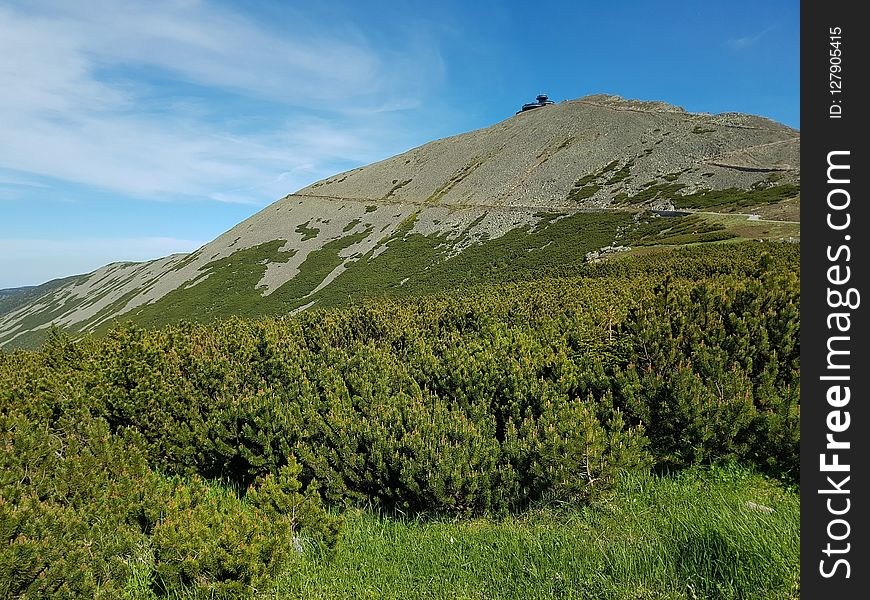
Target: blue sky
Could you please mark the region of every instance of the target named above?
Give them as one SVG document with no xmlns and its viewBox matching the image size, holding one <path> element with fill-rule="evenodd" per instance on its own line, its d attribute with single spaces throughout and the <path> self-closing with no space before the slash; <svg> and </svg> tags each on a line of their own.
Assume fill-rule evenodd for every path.
<svg viewBox="0 0 870 600">
<path fill-rule="evenodd" d="M 722 2 L 450 1 L 223 2 L 199 0 L 0 0 L 0 288 L 37 284 L 53 278 L 86 272 L 115 260 L 143 260 L 198 247 L 275 200 L 327 175 L 385 158 L 431 140 L 490 125 L 508 117 L 542 91 L 558 101 L 600 92 L 675 103 L 693 112 L 754 112 L 799 129 L 799 2 Z"/>
</svg>

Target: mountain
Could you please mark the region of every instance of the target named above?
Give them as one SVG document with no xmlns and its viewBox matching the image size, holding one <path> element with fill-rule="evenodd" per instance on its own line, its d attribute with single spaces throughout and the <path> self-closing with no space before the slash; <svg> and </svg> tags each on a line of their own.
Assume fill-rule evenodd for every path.
<svg viewBox="0 0 870 600">
<path fill-rule="evenodd" d="M 73 333 L 99 331 L 118 318 L 154 326 L 183 319 L 208 320 L 233 315 L 284 314 L 313 307 L 335 306 L 367 295 L 420 293 L 466 284 L 501 281 L 558 265 L 575 263 L 616 248 L 720 241 L 736 237 L 780 239 L 798 237 L 800 132 L 762 117 L 734 113 L 698 114 L 667 104 L 596 95 L 522 112 L 487 128 L 435 141 L 377 163 L 332 176 L 282 198 L 191 254 L 180 254 L 142 263 L 112 263 L 91 273 L 0 296 L 0 347 L 32 347 L 41 341 L 52 322 Z M 648 209 L 691 213 L 676 219 L 658 218 Z"/>
</svg>

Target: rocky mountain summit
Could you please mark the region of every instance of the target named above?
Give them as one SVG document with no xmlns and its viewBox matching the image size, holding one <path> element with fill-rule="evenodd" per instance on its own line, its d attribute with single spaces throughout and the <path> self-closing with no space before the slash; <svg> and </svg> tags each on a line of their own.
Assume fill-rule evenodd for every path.
<svg viewBox="0 0 870 600">
<path fill-rule="evenodd" d="M 21 294 L 5 294 L 0 305 L 0 346 L 34 346 L 53 323 L 74 333 L 99 330 L 118 318 L 156 325 L 181 319 L 206 320 L 232 315 L 283 314 L 316 306 L 327 306 L 386 290 L 430 289 L 435 279 L 449 283 L 459 270 L 504 269 L 512 266 L 578 259 L 598 248 L 624 246 L 621 236 L 641 211 L 650 209 L 729 214 L 798 201 L 800 132 L 762 117 L 734 113 L 698 114 L 661 102 L 647 102 L 606 95 L 594 95 L 522 112 L 487 128 L 438 140 L 376 163 L 329 177 L 284 197 L 192 253 L 141 263 L 113 263 L 89 274 L 50 282 Z M 705 224 L 704 232 L 724 226 Z"/>
<path fill-rule="evenodd" d="M 800 133 L 788 127 L 760 117 L 731 113 L 716 115 L 686 113 L 682 108 L 659 102 L 644 102 L 603 95 L 595 95 L 523 113 L 484 129 L 436 141 L 372 165 L 325 179 L 295 193 L 299 196 L 389 201 L 419 204 L 472 205 L 563 208 L 598 208 L 608 206 L 617 193 L 637 193 L 648 183 L 676 173 L 672 182 L 685 184 L 687 193 L 701 188 L 748 187 L 760 180 L 759 173 L 779 173 L 783 182 L 795 183 L 799 178 Z M 627 169 L 625 177 L 609 177 L 597 191 L 578 203 L 568 199 L 573 185 L 583 176 L 601 171 L 615 162 L 618 169 Z"/>
</svg>

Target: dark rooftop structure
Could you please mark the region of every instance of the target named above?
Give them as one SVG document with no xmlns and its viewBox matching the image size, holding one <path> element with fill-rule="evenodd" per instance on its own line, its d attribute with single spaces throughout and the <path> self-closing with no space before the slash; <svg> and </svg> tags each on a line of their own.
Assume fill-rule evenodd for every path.
<svg viewBox="0 0 870 600">
<path fill-rule="evenodd" d="M 516 112 L 516 114 L 548 105 L 554 104 L 554 102 L 550 100 L 546 94 L 541 94 L 536 97 L 536 102 L 523 104 L 521 110 Z"/>
</svg>

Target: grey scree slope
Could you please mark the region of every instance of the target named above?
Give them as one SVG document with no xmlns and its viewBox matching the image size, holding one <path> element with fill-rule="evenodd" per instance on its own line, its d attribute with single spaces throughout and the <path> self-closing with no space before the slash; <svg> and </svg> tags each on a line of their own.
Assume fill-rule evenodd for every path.
<svg viewBox="0 0 870 600">
<path fill-rule="evenodd" d="M 608 208 L 616 191 L 632 195 L 667 174 L 688 193 L 701 188 L 746 188 L 776 172 L 779 183 L 799 183 L 800 132 L 764 118 L 734 113 L 716 115 L 688 113 L 681 108 L 659 102 L 625 100 L 616 96 L 595 95 L 522 113 L 487 128 L 439 140 L 376 163 L 327 178 L 275 202 L 190 255 L 175 255 L 145 263 L 113 263 L 54 289 L 0 316 L 0 345 L 7 345 L 21 335 L 56 324 L 84 332 L 144 304 L 155 302 L 173 290 L 202 282 L 208 264 L 244 249 L 277 239 L 287 240 L 283 250 L 296 250 L 290 261 L 270 263 L 256 289 L 266 296 L 294 277 L 310 253 L 339 238 L 368 231 L 365 238 L 339 252 L 346 261 L 327 276 L 311 293 L 327 286 L 357 255 L 384 250 L 379 245 L 410 216 L 415 215 L 413 231 L 427 235 L 438 233 L 462 242 L 451 250 L 454 254 L 483 236 L 495 238 L 517 227 L 535 223 L 543 210 L 567 212 Z M 630 177 L 608 186 L 602 177 L 600 190 L 578 203 L 567 198 L 577 179 L 600 171 L 614 161 L 630 168 Z M 320 230 L 313 236 L 296 231 L 300 226 Z"/>
</svg>

